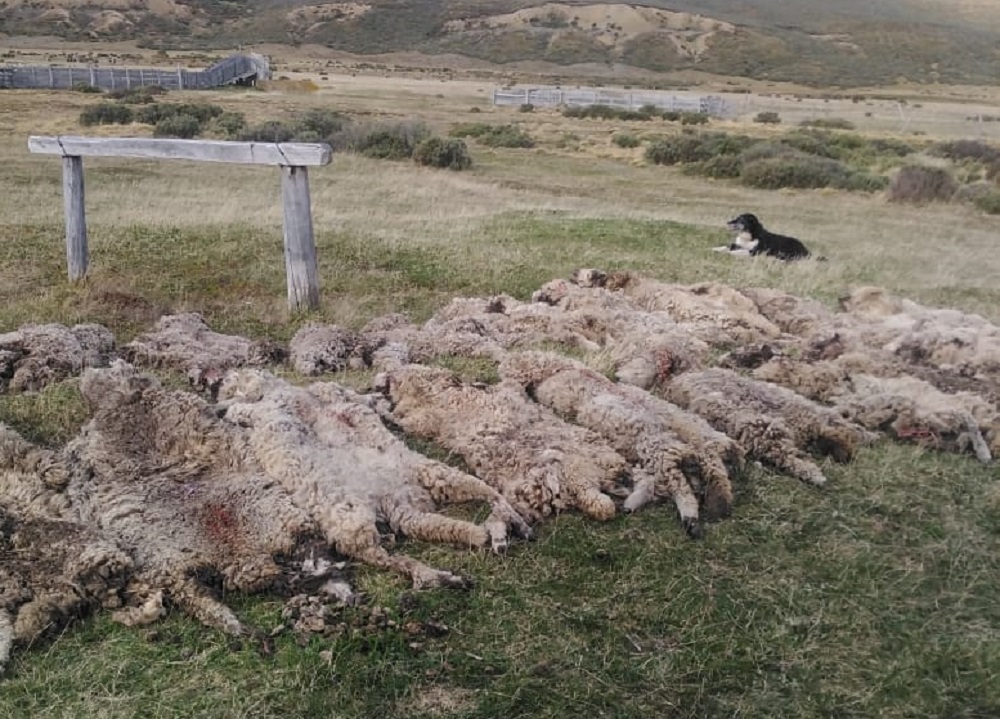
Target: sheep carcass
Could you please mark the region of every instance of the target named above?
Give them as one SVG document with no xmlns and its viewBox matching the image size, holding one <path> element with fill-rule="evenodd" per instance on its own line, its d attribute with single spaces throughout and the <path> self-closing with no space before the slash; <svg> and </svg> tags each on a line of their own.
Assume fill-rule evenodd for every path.
<svg viewBox="0 0 1000 719">
<path fill-rule="evenodd" d="M 100 536 L 96 531 L 71 520 L 69 504 L 64 491 L 69 472 L 55 453 L 32 445 L 14 431 L 0 424 L 0 669 L 2 673 L 15 643 L 29 643 L 49 630 L 63 626 L 65 622 L 98 606 L 114 607 L 120 603 L 119 592 L 127 578 L 132 562 L 114 543 Z"/>
<path fill-rule="evenodd" d="M 712 345 L 726 345 L 752 342 L 764 339 L 778 339 L 782 334 L 780 328 L 761 315 L 754 301 L 732 288 L 718 283 L 703 283 L 687 286 L 663 283 L 629 272 L 616 272 L 608 273 L 595 269 L 581 269 L 573 273 L 573 281 L 584 287 L 600 287 L 623 294 L 635 308 L 653 312 L 664 312 L 672 319 L 688 328 L 698 338 Z"/>
<path fill-rule="evenodd" d="M 220 408 L 224 408 L 226 421 L 249 429 L 252 451 L 265 470 L 289 492 L 296 503 L 315 517 L 326 537 L 342 554 L 410 576 L 416 588 L 465 585 L 465 580 L 449 572 L 434 569 L 404 555 L 391 555 L 380 545 L 377 523 L 382 520 L 392 529 L 417 539 L 475 547 L 491 544 L 497 552 L 505 547 L 510 530 L 526 535 L 530 532 L 525 522 L 502 496 L 478 479 L 412 451 L 385 427 L 376 411 L 358 394 L 332 383 L 316 383 L 302 389 L 260 370 L 237 370 L 226 376 L 220 389 Z M 491 505 L 492 513 L 483 525 L 449 518 L 434 512 L 436 504 L 481 501 Z"/>
<path fill-rule="evenodd" d="M 971 450 L 981 462 L 989 462 L 997 451 L 1000 417 L 995 405 L 970 392 L 944 393 L 922 379 L 904 376 L 877 376 L 853 370 L 851 367 L 864 366 L 864 359 L 843 355 L 838 360 L 809 363 L 779 357 L 753 371 L 754 377 L 790 388 L 807 397 L 829 403 L 844 416 L 871 430 L 888 432 L 896 439 L 940 450 L 960 453 Z M 869 368 L 876 371 L 887 367 L 874 362 Z"/>
<path fill-rule="evenodd" d="M 134 365 L 147 368 L 167 368 L 184 372 L 196 386 L 215 390 L 225 371 L 235 367 L 261 367 L 285 360 L 286 349 L 270 341 L 256 341 L 237 336 L 214 332 L 199 313 L 184 313 L 160 317 L 152 332 L 141 334 L 122 348 L 122 356 Z"/>
<path fill-rule="evenodd" d="M 615 503 L 605 492 L 616 493 L 618 480 L 627 470 L 627 462 L 593 432 L 563 422 L 551 412 L 530 401 L 520 386 L 510 381 L 486 387 L 462 382 L 454 373 L 442 368 L 411 365 L 379 375 L 378 386 L 391 398 L 393 419 L 408 433 L 431 440 L 462 457 L 473 472 L 504 494 L 521 513 L 533 520 L 573 507 L 592 517 L 603 520 L 615 515 Z"/>
<path fill-rule="evenodd" d="M 86 367 L 106 366 L 114 348 L 115 341 L 111 332 L 101 325 L 89 324 L 77 325 L 71 328 L 58 324 L 26 325 L 15 331 L 0 335 L 0 391 L 21 392 L 39 390 L 48 385 L 66 378 L 76 376 Z"/>
<path fill-rule="evenodd" d="M 65 449 L 72 474 L 67 491 L 80 521 L 97 529 L 128 551 L 134 563 L 134 575 L 128 586 L 129 606 L 114 617 L 125 624 L 147 623 L 162 615 L 165 599 L 210 626 L 238 636 L 253 634 L 214 594 L 214 588 L 256 591 L 269 587 L 284 574 L 275 557 L 295 557 L 301 548 L 314 546 L 316 525 L 254 462 L 245 432 L 220 419 L 203 399 L 189 392 L 165 390 L 154 377 L 136 372 L 132 366 L 117 360 L 110 369 L 84 371 L 80 381 L 81 392 L 93 410 L 93 417 Z M 349 587 L 333 580 L 324 590 L 340 599 L 349 599 Z"/>
<path fill-rule="evenodd" d="M 657 495 L 671 498 L 675 503 L 686 530 L 695 537 L 700 533 L 698 501 L 685 473 L 689 475 L 702 496 L 708 516 L 716 518 L 728 515 L 732 505 L 732 490 L 729 473 L 741 467 L 743 455 L 737 444 L 699 417 L 633 386 L 618 385 L 579 362 L 553 353 L 525 352 L 511 354 L 500 366 L 500 375 L 525 387 L 538 402 L 598 433 L 629 460 L 640 464 L 646 476 L 625 503 L 627 509 L 634 510 Z"/>
<path fill-rule="evenodd" d="M 738 441 L 751 459 L 759 460 L 793 476 L 815 485 L 823 485 L 826 480 L 820 469 L 802 449 L 808 449 L 830 455 L 838 462 L 850 461 L 859 445 L 871 442 L 874 437 L 860 427 L 846 420 L 833 410 L 809 400 L 786 388 L 742 376 L 726 369 L 714 368 L 707 370 L 682 374 L 671 381 L 666 387 L 664 393 L 667 399 L 703 417 L 713 426 Z"/>
</svg>

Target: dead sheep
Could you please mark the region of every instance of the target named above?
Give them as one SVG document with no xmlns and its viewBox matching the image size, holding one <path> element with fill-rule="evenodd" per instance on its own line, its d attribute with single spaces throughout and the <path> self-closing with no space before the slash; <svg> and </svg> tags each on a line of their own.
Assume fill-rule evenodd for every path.
<svg viewBox="0 0 1000 719">
<path fill-rule="evenodd" d="M 924 380 L 914 377 L 895 375 L 893 366 L 868 365 L 867 369 L 888 371 L 890 376 L 877 376 L 858 371 L 857 367 L 865 367 L 864 359 L 843 355 L 836 360 L 811 363 L 779 357 L 753 371 L 754 377 L 789 388 L 807 397 L 830 404 L 842 415 L 870 430 L 885 432 L 898 440 L 944 451 L 961 453 L 970 450 L 981 462 L 990 462 L 999 447 L 995 446 L 1000 428 L 1000 414 L 995 405 L 970 392 L 945 393 Z"/>
<path fill-rule="evenodd" d="M 101 325 L 83 324 L 70 328 L 59 324 L 25 325 L 16 331 L 0 334 L 0 392 L 7 391 L 13 393 L 41 390 L 48 385 L 79 374 L 84 368 L 106 366 L 114 351 L 115 341 L 111 332 Z"/>
<path fill-rule="evenodd" d="M 924 364 L 966 375 L 995 380 L 1000 374 L 1000 328 L 979 315 L 965 313 L 957 310 L 930 308 L 892 295 L 885 290 L 870 287 L 856 290 L 840 300 L 845 315 L 853 321 L 846 331 L 856 343 L 880 348 L 913 364 Z"/>
<path fill-rule="evenodd" d="M 157 380 L 118 360 L 109 369 L 89 369 L 81 375 L 80 388 L 94 415 L 64 450 L 71 473 L 67 491 L 78 521 L 95 528 L 129 552 L 134 569 L 127 588 L 127 606 L 115 613 L 114 619 L 129 625 L 153 621 L 165 613 L 164 604 L 169 602 L 209 626 L 236 635 L 261 635 L 246 625 L 217 597 L 220 590 L 258 591 L 271 587 L 284 573 L 275 558 L 292 556 L 316 536 L 316 525 L 254 461 L 245 432 L 220 419 L 203 399 L 189 392 L 164 389 Z"/>
<path fill-rule="evenodd" d="M 615 505 L 609 494 L 617 493 L 620 479 L 627 473 L 627 461 L 591 431 L 564 422 L 550 411 L 529 400 L 521 386 L 509 381 L 486 387 L 463 382 L 452 372 L 442 368 L 411 365 L 380 375 L 378 385 L 391 400 L 394 420 L 409 434 L 431 440 L 462 458 L 471 470 L 509 499 L 518 511 L 533 521 L 574 508 L 595 519 L 606 520 L 616 515 Z"/>
<path fill-rule="evenodd" d="M 61 628 L 70 620 L 100 606 L 115 607 L 120 603 L 119 591 L 124 585 L 131 567 L 131 559 L 112 542 L 102 537 L 93 529 L 73 521 L 71 509 L 64 491 L 70 474 L 58 454 L 29 443 L 13 430 L 0 423 L 0 674 L 7 662 L 14 645 L 29 643 L 50 630 Z"/>
<path fill-rule="evenodd" d="M 359 334 L 336 325 L 311 322 L 301 327 L 295 334 L 289 344 L 289 359 L 295 371 L 307 376 L 313 376 L 328 372 L 339 372 L 351 368 L 360 369 L 365 367 L 364 358 L 358 356 L 360 341 Z"/>
<path fill-rule="evenodd" d="M 283 361 L 287 353 L 284 347 L 272 342 L 251 340 L 240 336 L 222 334 L 213 331 L 198 312 L 162 316 L 155 324 L 153 331 L 141 334 L 122 348 L 122 357 L 134 365 L 145 368 L 166 368 L 183 372 L 197 386 L 214 390 L 226 370 L 236 367 L 261 367 Z"/>
<path fill-rule="evenodd" d="M 724 434 L 715 430 L 703 419 L 636 387 L 617 384 L 579 362 L 553 353 L 524 352 L 511 354 L 500 366 L 500 376 L 516 381 L 537 401 L 560 414 L 597 432 L 625 457 L 641 466 L 647 478 L 647 486 L 639 486 L 626 502 L 626 509 L 634 510 L 656 495 L 674 500 L 686 530 L 694 536 L 700 534 L 698 494 L 710 518 L 727 517 L 732 507 L 731 471 L 739 471 L 744 456 L 739 446 Z"/>
<path fill-rule="evenodd" d="M 820 328 L 828 325 L 834 313 L 822 303 L 816 300 L 796 296 L 770 288 L 752 287 L 740 289 L 740 293 L 752 301 L 760 314 L 779 328 L 782 332 L 798 336 L 805 336 Z"/>
<path fill-rule="evenodd" d="M 334 383 L 316 383 L 302 389 L 260 370 L 238 370 L 227 375 L 220 390 L 220 406 L 228 423 L 248 430 L 253 454 L 269 475 L 288 491 L 293 501 L 316 519 L 327 540 L 346 556 L 409 576 L 415 587 L 465 586 L 466 580 L 447 571 L 433 569 L 403 554 L 389 554 L 379 541 L 378 523 L 385 522 L 393 531 L 421 540 L 474 548 L 490 545 L 498 552 L 507 546 L 509 533 L 530 534 L 526 523 L 500 494 L 476 478 L 410 450 L 385 427 L 376 411 L 359 395 Z M 487 503 L 493 511 L 482 526 L 436 513 L 438 505 L 479 501 Z"/>
<path fill-rule="evenodd" d="M 572 280 L 583 287 L 599 287 L 622 294 L 638 309 L 654 312 L 664 312 L 673 320 L 689 328 L 700 339 L 714 345 L 743 343 L 779 338 L 782 334 L 779 327 L 761 315 L 754 301 L 732 288 L 718 283 L 703 283 L 687 286 L 662 283 L 631 272 L 606 272 L 595 269 L 582 269 L 574 271 Z"/>
<path fill-rule="evenodd" d="M 805 450 L 832 456 L 835 461 L 847 462 L 852 459 L 858 447 L 873 440 L 873 436 L 842 417 L 832 409 L 818 404 L 786 388 L 744 376 L 726 369 L 715 368 L 682 374 L 671 381 L 663 391 L 666 399 L 705 418 L 711 425 L 739 442 L 749 458 L 758 460 L 794 477 L 815 485 L 825 484 L 826 478 Z"/>
</svg>

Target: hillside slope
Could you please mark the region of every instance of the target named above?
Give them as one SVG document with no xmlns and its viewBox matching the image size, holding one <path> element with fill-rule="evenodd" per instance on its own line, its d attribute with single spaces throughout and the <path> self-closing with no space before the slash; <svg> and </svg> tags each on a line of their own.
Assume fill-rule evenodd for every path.
<svg viewBox="0 0 1000 719">
<path fill-rule="evenodd" d="M 994 84 L 1000 77 L 1000 4 L 965 0 L 881 0 L 874 2 L 802 0 L 793 4 L 782 0 L 650 0 L 644 4 L 568 2 L 535 3 L 519 0 L 369 0 L 362 2 L 309 3 L 295 0 L 0 0 L 0 32 L 15 34 L 53 34 L 74 39 L 135 39 L 153 47 L 223 47 L 252 42 L 315 43 L 359 54 L 405 51 L 461 54 L 493 62 L 544 61 L 566 66 L 582 63 L 624 64 L 659 71 L 693 68 L 719 74 L 829 85 L 883 84 L 900 81 Z"/>
</svg>

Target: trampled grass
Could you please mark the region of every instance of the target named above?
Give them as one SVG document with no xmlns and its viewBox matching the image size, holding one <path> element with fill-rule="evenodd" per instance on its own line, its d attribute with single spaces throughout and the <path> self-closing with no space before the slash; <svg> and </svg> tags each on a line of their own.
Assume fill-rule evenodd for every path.
<svg viewBox="0 0 1000 719">
<path fill-rule="evenodd" d="M 407 542 L 406 552 L 476 578 L 471 590 L 413 592 L 398 578 L 361 567 L 353 575 L 373 606 L 386 606 L 398 627 L 367 632 L 367 608 L 341 610 L 346 634 L 298 643 L 287 633 L 278 637 L 273 658 L 175 615 L 147 629 L 121 628 L 102 615 L 17 652 L 0 685 L 0 717 L 505 717 L 996 717 L 1000 712 L 1000 495 L 995 467 L 888 443 L 863 450 L 851 465 L 825 467 L 831 480 L 822 491 L 753 468 L 738 483 L 734 517 L 710 526 L 701 542 L 686 540 L 670 507 L 660 505 L 602 524 L 567 514 L 540 525 L 536 541 L 515 545 L 505 558 Z M 541 283 L 581 266 L 636 269 L 670 281 L 772 286 L 830 301 L 855 285 L 880 284 L 923 301 L 964 308 L 1000 320 L 995 220 L 956 206 L 896 207 L 878 198 L 834 192 L 761 192 L 586 152 L 569 153 L 544 143 L 538 150 L 487 150 L 473 145 L 474 170 L 455 174 L 343 156 L 311 175 L 322 290 L 320 318 L 356 327 L 377 314 L 402 310 L 421 320 L 453 296 L 505 292 L 524 299 Z M 0 139 L 0 332 L 30 321 L 103 321 L 125 342 L 165 311 L 197 310 L 219 330 L 287 340 L 305 318 L 287 313 L 276 172 L 205 166 L 86 161 L 93 272 L 86 284 L 65 284 L 58 161 L 26 156 L 21 135 Z M 725 240 L 724 220 L 748 208 L 831 259 L 794 265 L 740 261 L 708 251 Z M 71 381 L 33 396 L 0 396 L 0 419 L 41 443 L 59 445 L 87 418 Z M 241 616 L 266 630 L 280 623 L 280 598 L 227 596 Z M 488 364 L 452 363 L 463 375 L 492 379 Z M 70 123 L 40 106 L 36 115 L 57 129 Z M 407 623 L 445 624 L 448 631 L 410 632 Z M 0 117 L 24 130 L 32 116 L 11 117 Z"/>
</svg>

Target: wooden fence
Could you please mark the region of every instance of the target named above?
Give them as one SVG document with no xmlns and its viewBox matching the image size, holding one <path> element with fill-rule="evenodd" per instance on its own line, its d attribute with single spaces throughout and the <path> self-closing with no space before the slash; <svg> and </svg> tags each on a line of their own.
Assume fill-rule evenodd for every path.
<svg viewBox="0 0 1000 719">
<path fill-rule="evenodd" d="M 82 66 L 76 67 L 32 66 L 14 66 L 0 67 L 0 88 L 23 89 L 69 89 L 81 85 L 87 85 L 107 90 L 126 89 L 143 86 L 156 85 L 172 90 L 197 89 L 206 89 L 230 84 L 252 82 L 269 79 L 271 75 L 269 61 L 265 56 L 254 54 L 235 54 L 224 59 L 203 70 L 148 68 Z"/>
<path fill-rule="evenodd" d="M 635 110 L 645 106 L 652 106 L 662 110 L 696 112 L 722 117 L 728 113 L 727 103 L 722 97 L 707 95 L 667 93 L 659 92 L 577 88 L 567 89 L 544 87 L 527 87 L 523 88 L 498 88 L 493 90 L 493 104 L 507 106 L 528 104 L 541 107 L 556 106 L 580 106 L 603 105 L 622 109 Z"/>
<path fill-rule="evenodd" d="M 284 215 L 284 245 L 289 309 L 318 309 L 319 303 L 318 269 L 314 238 L 307 167 L 329 164 L 332 152 L 326 143 L 269 143 L 133 138 L 100 138 L 69 136 L 31 136 L 28 142 L 30 152 L 59 155 L 63 158 L 63 180 L 68 274 L 70 281 L 78 281 L 86 276 L 89 260 L 82 156 L 122 157 L 203 161 L 280 166 L 282 176 L 282 195 Z"/>
</svg>

